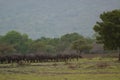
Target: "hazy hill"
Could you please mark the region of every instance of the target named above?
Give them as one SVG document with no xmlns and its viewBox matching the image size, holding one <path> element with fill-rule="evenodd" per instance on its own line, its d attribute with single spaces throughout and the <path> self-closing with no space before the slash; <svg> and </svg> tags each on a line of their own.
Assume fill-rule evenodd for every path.
<svg viewBox="0 0 120 80">
<path fill-rule="evenodd" d="M 26 33 L 30 35 L 30 37 L 34 38 L 38 38 L 42 36 L 51 37 L 57 37 L 67 33 L 73 32 L 77 32 L 85 36 L 90 36 L 94 33 L 93 32 L 92 28 L 93 26 L 99 18 L 98 19 L 99 15 L 100 14 L 104 11 L 106 11 L 116 9 L 120 9 L 120 0 L 0 0 L 0 35 L 4 34 L 8 31 L 13 29 L 19 31 L 23 33 Z"/>
</svg>

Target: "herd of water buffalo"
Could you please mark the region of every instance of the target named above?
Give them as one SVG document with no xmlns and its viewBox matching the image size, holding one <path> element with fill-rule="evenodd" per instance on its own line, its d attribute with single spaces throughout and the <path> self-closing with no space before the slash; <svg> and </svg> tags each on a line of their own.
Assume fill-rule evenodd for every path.
<svg viewBox="0 0 120 80">
<path fill-rule="evenodd" d="M 18 55 L 6 55 L 0 56 L 0 61 L 1 65 L 3 63 L 20 63 L 18 62 L 23 61 L 32 63 L 45 62 L 52 62 L 67 61 L 73 59 L 79 60 L 77 59 L 82 58 L 79 54 L 60 54 L 54 55 L 40 54 L 34 54 L 24 55 L 20 55 L 16 54 Z"/>
</svg>

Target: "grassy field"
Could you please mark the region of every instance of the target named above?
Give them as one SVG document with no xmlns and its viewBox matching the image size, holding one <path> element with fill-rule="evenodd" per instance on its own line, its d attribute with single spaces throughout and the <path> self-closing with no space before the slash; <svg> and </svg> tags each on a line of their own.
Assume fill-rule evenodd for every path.
<svg viewBox="0 0 120 80">
<path fill-rule="evenodd" d="M 84 59 L 79 59 L 79 61 L 74 60 L 67 62 L 53 62 L 37 63 L 33 63 L 26 65 L 20 66 L 16 64 L 0 64 L 0 80 L 120 80 L 120 62 L 118 62 L 116 58 L 101 58 L 97 57 L 99 58 L 93 58 L 89 59 L 83 58 Z"/>
</svg>

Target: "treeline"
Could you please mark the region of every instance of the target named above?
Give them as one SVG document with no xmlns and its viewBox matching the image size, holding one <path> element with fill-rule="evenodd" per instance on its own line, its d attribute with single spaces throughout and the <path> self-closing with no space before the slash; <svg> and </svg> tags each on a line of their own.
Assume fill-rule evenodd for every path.
<svg viewBox="0 0 120 80">
<path fill-rule="evenodd" d="M 42 37 L 38 39 L 34 40 L 30 38 L 29 37 L 27 34 L 22 34 L 16 31 L 10 31 L 4 35 L 1 35 L 0 38 L 0 55 L 4 55 L 19 54 L 54 54 L 65 53 L 63 54 L 69 53 L 67 54 L 75 52 L 79 53 L 84 52 L 89 52 L 89 51 L 91 48 L 91 44 L 92 44 L 94 40 L 90 38 L 86 38 L 81 35 L 77 33 L 73 33 L 67 34 L 64 35 L 59 38 L 50 38 Z"/>
</svg>

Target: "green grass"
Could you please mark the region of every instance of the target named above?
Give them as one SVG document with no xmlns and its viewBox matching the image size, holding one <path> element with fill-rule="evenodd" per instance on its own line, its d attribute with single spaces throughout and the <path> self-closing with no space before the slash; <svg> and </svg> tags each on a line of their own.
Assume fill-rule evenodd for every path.
<svg viewBox="0 0 120 80">
<path fill-rule="evenodd" d="M 91 59 L 80 59 L 79 61 L 73 60 L 70 62 L 64 63 L 66 62 L 55 62 L 37 63 L 33 63 L 30 65 L 21 66 L 17 66 L 17 64 L 12 65 L 10 64 L 0 64 L 0 80 L 120 80 L 120 63 L 116 61 L 118 60 L 115 58 L 95 58 Z"/>
</svg>

